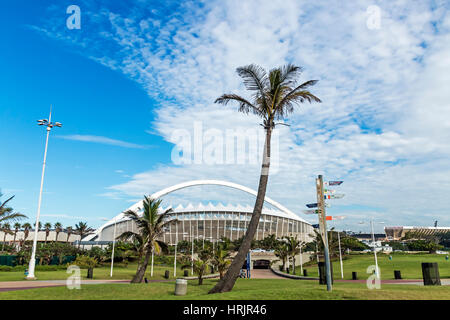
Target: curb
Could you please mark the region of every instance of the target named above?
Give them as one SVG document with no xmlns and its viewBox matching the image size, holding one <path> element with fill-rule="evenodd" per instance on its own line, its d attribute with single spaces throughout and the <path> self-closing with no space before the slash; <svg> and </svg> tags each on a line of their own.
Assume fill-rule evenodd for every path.
<svg viewBox="0 0 450 320">
<path fill-rule="evenodd" d="M 292 275 L 288 274 L 275 270 L 272 268 L 269 269 L 275 274 L 282 277 L 297 280 L 319 280 L 319 278 L 312 277 L 308 277 Z"/>
</svg>

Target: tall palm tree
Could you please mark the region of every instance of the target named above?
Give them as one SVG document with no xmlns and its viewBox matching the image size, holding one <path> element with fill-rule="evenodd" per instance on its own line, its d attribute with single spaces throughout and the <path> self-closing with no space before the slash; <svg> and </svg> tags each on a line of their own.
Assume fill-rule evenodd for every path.
<svg viewBox="0 0 450 320">
<path fill-rule="evenodd" d="M 68 243 L 69 241 L 69 239 L 71 235 L 73 232 L 73 228 L 70 226 L 69 226 L 66 228 L 67 236 L 66 242 Z"/>
<path fill-rule="evenodd" d="M 21 224 L 17 222 L 14 225 L 14 237 L 13 242 L 15 246 L 15 242 L 16 240 L 17 234 L 21 227 Z"/>
<path fill-rule="evenodd" d="M 13 234 L 13 232 L 9 229 L 11 228 L 9 223 L 5 223 L 5 224 L 2 225 L 4 226 L 1 226 L 0 230 L 4 232 L 4 234 L 2 246 L 2 251 L 4 251 L 4 247 L 6 240 L 6 235 L 9 234 Z"/>
<path fill-rule="evenodd" d="M 244 240 L 239 250 L 226 274 L 209 293 L 214 293 L 231 291 L 234 285 L 250 247 L 258 226 L 265 197 L 269 174 L 270 160 L 271 136 L 276 124 L 275 121 L 282 119 L 294 111 L 294 106 L 306 101 L 311 102 L 321 102 L 320 99 L 307 90 L 311 86 L 315 85 L 318 80 L 310 80 L 298 85 L 297 80 L 302 70 L 300 67 L 290 64 L 270 70 L 268 74 L 262 67 L 253 64 L 246 66 L 237 68 L 238 75 L 242 78 L 246 89 L 253 93 L 250 101 L 236 94 L 225 94 L 218 98 L 214 102 L 226 105 L 231 102 L 237 102 L 239 106 L 239 112 L 247 113 L 251 112 L 262 118 L 264 128 L 266 135 L 263 154 L 263 158 L 258 190 L 252 217 L 246 232 Z"/>
<path fill-rule="evenodd" d="M 50 230 L 52 226 L 50 222 L 49 224 L 48 222 L 44 224 L 45 232 L 45 244 L 47 243 L 47 239 L 50 233 Z"/>
<path fill-rule="evenodd" d="M 57 242 L 59 234 L 62 230 L 62 224 L 60 222 L 56 222 L 54 225 L 55 231 L 56 233 L 55 238 L 55 242 Z"/>
<path fill-rule="evenodd" d="M 7 206 L 8 202 L 12 200 L 15 196 L 12 196 L 3 202 L 0 202 L 0 224 L 2 224 L 8 222 L 12 222 L 17 221 L 24 218 L 28 217 L 20 213 L 14 212 L 13 213 L 13 208 Z M 0 198 L 2 196 L 1 192 L 0 194 Z"/>
<path fill-rule="evenodd" d="M 75 225 L 75 230 L 77 235 L 80 235 L 80 240 L 78 243 L 78 249 L 80 246 L 81 240 L 86 236 L 93 233 L 95 230 L 89 227 L 88 226 L 86 222 L 79 222 L 79 223 Z"/>
<path fill-rule="evenodd" d="M 133 238 L 138 239 L 138 235 L 144 243 L 144 261 L 139 265 L 136 273 L 130 283 L 138 283 L 142 282 L 146 270 L 153 251 L 159 254 L 163 250 L 167 250 L 167 244 L 157 239 L 163 234 L 165 227 L 174 222 L 174 220 L 168 221 L 169 214 L 172 212 L 172 209 L 168 209 L 161 213 L 158 212 L 162 201 L 145 196 L 143 202 L 143 212 L 141 216 L 137 212 L 130 210 L 126 211 L 124 215 L 132 220 L 137 225 L 137 233 L 128 231 L 120 235 L 118 238 L 125 239 Z"/>
<path fill-rule="evenodd" d="M 32 227 L 30 223 L 24 223 L 22 226 L 22 227 L 24 231 L 24 238 L 22 240 L 21 246 L 22 248 L 29 235 L 29 233 Z"/>
</svg>

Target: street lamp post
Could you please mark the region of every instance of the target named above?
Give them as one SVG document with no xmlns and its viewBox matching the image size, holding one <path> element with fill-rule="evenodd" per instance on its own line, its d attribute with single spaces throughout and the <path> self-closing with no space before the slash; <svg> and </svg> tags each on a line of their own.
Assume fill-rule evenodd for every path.
<svg viewBox="0 0 450 320">
<path fill-rule="evenodd" d="M 60 127 L 63 125 L 58 122 L 51 123 L 51 106 L 50 108 L 50 112 L 48 121 L 47 119 L 38 120 L 38 125 L 42 125 L 47 127 L 46 129 L 47 133 L 46 136 L 46 140 L 42 170 L 41 179 L 40 189 L 36 219 L 34 236 L 31 256 L 29 264 L 27 279 L 31 280 L 35 279 L 35 261 L 37 242 L 38 230 L 42 197 L 45 169 L 47 152 L 49 135 L 51 128 L 56 127 Z"/>
</svg>

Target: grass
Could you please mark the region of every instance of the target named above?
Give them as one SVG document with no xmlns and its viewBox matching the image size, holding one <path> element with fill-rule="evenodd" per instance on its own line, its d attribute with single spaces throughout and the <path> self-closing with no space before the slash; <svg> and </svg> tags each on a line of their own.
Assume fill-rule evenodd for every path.
<svg viewBox="0 0 450 320">
<path fill-rule="evenodd" d="M 280 279 L 238 279 L 233 291 L 221 294 L 207 295 L 208 290 L 215 284 L 217 280 L 205 280 L 204 285 L 198 286 L 196 281 L 189 281 L 187 296 L 174 296 L 174 282 L 161 282 L 146 284 L 106 284 L 82 285 L 80 290 L 70 290 L 65 287 L 54 287 L 4 292 L 0 292 L 0 300 L 119 300 L 238 300 L 366 300 L 410 300 L 435 299 L 450 300 L 450 289 L 444 286 L 426 287 L 411 285 L 382 285 L 381 289 L 368 290 L 364 284 L 358 283 L 335 283 L 332 293 L 326 292 L 326 286 L 320 285 L 315 281 Z"/>
<path fill-rule="evenodd" d="M 380 269 L 381 279 L 386 280 L 394 279 L 394 270 L 400 270 L 403 279 L 422 279 L 422 275 L 421 262 L 437 262 L 441 278 L 450 278 L 450 260 L 445 260 L 445 255 L 431 254 L 392 254 L 392 260 L 389 260 L 389 255 L 381 253 L 377 255 L 378 261 L 378 265 Z M 347 256 L 347 259 L 343 260 L 344 279 L 352 279 L 352 272 L 357 271 L 359 279 L 366 279 L 369 275 L 366 271 L 370 265 L 375 265 L 373 254 L 357 254 Z M 341 279 L 340 262 L 337 260 L 333 262 L 333 273 L 334 279 Z M 317 276 L 317 263 L 303 267 L 308 270 L 308 276 Z M 296 265 L 296 274 L 300 276 L 300 267 Z"/>
<path fill-rule="evenodd" d="M 107 265 L 100 267 L 94 269 L 93 278 L 94 280 L 115 279 L 127 280 L 127 279 L 131 280 L 133 276 L 136 272 L 137 266 L 136 264 L 129 264 L 127 268 L 119 264 L 114 266 L 112 279 L 110 276 L 110 266 Z M 66 270 L 48 271 L 40 271 L 36 270 L 35 275 L 38 280 L 66 280 L 71 275 L 66 273 Z M 153 277 L 150 277 L 150 265 L 147 269 L 146 276 L 149 279 L 165 279 L 164 276 L 165 270 L 170 270 L 169 279 L 173 279 L 173 266 L 165 266 L 155 265 Z M 9 271 L 7 272 L 0 272 L 0 281 L 21 281 L 25 279 L 24 271 Z M 87 269 L 82 269 L 81 272 L 82 279 L 86 279 L 87 273 Z M 183 275 L 184 270 L 177 268 L 177 276 L 179 277 Z M 190 269 L 189 274 L 190 276 Z"/>
</svg>

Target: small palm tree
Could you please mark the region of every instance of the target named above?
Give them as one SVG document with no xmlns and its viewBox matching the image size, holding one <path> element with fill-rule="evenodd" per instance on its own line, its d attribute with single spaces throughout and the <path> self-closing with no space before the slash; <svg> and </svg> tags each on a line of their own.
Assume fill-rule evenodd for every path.
<svg viewBox="0 0 450 320">
<path fill-rule="evenodd" d="M 219 272 L 220 278 L 221 280 L 231 263 L 230 256 L 230 252 L 222 248 L 222 246 L 218 245 L 213 257 L 212 264 L 217 270 Z"/>
<path fill-rule="evenodd" d="M 121 234 L 118 238 L 127 239 L 134 237 L 138 240 L 138 235 L 143 243 L 144 260 L 142 264 L 139 265 L 136 273 L 130 283 L 138 283 L 142 282 L 145 273 L 151 256 L 153 252 L 159 253 L 163 250 L 167 250 L 167 245 L 158 239 L 163 233 L 166 226 L 167 226 L 174 221 L 168 221 L 169 216 L 173 209 L 168 209 L 161 213 L 157 212 L 159 211 L 162 200 L 158 200 L 145 196 L 143 202 L 143 212 L 141 217 L 137 212 L 130 210 L 125 212 L 124 215 L 132 220 L 137 225 L 137 231 L 136 233 L 129 231 L 124 234 L 126 235 Z"/>
<path fill-rule="evenodd" d="M 216 103 L 226 105 L 231 102 L 236 102 L 239 107 L 239 112 L 247 113 L 251 112 L 262 118 L 266 137 L 264 147 L 262 164 L 257 196 L 251 219 L 239 250 L 226 274 L 208 293 L 214 293 L 231 291 L 250 248 L 259 224 L 267 187 L 269 174 L 271 149 L 271 135 L 276 125 L 275 120 L 283 119 L 294 111 L 294 106 L 304 102 L 322 102 L 307 89 L 316 84 L 318 80 L 310 80 L 298 85 L 297 80 L 302 70 L 300 67 L 289 64 L 283 67 L 274 68 L 267 73 L 264 69 L 259 66 L 253 64 L 237 68 L 237 73 L 243 80 L 246 89 L 252 92 L 252 97 L 251 101 L 236 94 L 225 94 L 216 99 Z"/>
<path fill-rule="evenodd" d="M 297 237 L 291 237 L 293 236 L 287 237 L 287 236 L 283 238 L 287 241 L 286 242 L 288 247 L 289 255 L 293 260 L 293 274 L 295 274 L 295 256 L 299 254 L 300 252 L 300 248 L 303 244 L 301 241 L 297 240 Z"/>
<path fill-rule="evenodd" d="M 202 285 L 203 283 L 203 279 L 204 275 L 208 272 L 208 267 L 209 261 L 207 260 L 203 260 L 200 258 L 198 259 L 194 259 L 193 264 L 189 263 L 187 263 L 183 264 L 181 268 L 183 269 L 187 269 L 192 267 L 195 274 L 197 274 L 198 278 L 198 285 Z"/>
<path fill-rule="evenodd" d="M 282 267 L 281 270 L 283 271 L 285 270 L 286 262 L 289 256 L 289 248 L 286 242 L 280 242 L 277 247 L 274 251 L 275 256 L 276 256 L 280 259 L 282 263 Z"/>
<path fill-rule="evenodd" d="M 47 243 L 47 239 L 49 235 L 51 227 L 52 227 L 51 223 L 48 223 L 48 222 L 44 224 L 45 232 L 45 244 Z"/>
<path fill-rule="evenodd" d="M 86 222 L 79 222 L 79 223 L 75 225 L 75 231 L 77 235 L 80 235 L 80 240 L 78 243 L 78 249 L 80 246 L 81 240 L 86 236 L 93 233 L 95 230 L 89 227 L 88 226 Z"/>
<path fill-rule="evenodd" d="M 6 235 L 9 234 L 13 234 L 13 232 L 9 229 L 11 228 L 9 223 L 5 223 L 5 224 L 2 225 L 4 226 L 1 226 L 0 230 L 4 232 L 4 236 L 2 246 L 2 251 L 4 251 L 4 247 L 6 240 Z"/>
<path fill-rule="evenodd" d="M 59 234 L 62 230 L 62 224 L 60 222 L 56 222 L 54 225 L 55 231 L 56 232 L 55 239 L 55 243 L 56 241 L 57 243 Z"/>
</svg>

